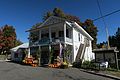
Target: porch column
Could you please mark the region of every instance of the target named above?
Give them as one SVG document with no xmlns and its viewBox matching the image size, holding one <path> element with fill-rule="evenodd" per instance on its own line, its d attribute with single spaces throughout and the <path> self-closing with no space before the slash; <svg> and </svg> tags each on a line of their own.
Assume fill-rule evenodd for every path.
<svg viewBox="0 0 120 80">
<path fill-rule="evenodd" d="M 74 35 L 73 37 L 74 33 L 73 31 L 75 30 L 72 28 L 72 45 L 73 43 L 72 48 L 72 62 L 74 62 L 75 61 L 74 56 L 74 51 L 75 53 L 74 47 L 75 43 L 74 45 Z"/>
<path fill-rule="evenodd" d="M 66 42 L 66 21 L 64 24 L 64 42 Z"/>
<path fill-rule="evenodd" d="M 52 40 L 51 35 L 51 27 L 49 25 L 49 60 L 48 64 L 50 64 L 51 60 L 50 58 L 51 52 L 51 44 Z"/>
<path fill-rule="evenodd" d="M 52 42 L 51 33 L 51 26 L 49 26 L 49 36 L 50 44 Z"/>
<path fill-rule="evenodd" d="M 49 44 L 49 59 L 48 64 L 52 63 L 51 62 L 51 44 Z"/>
<path fill-rule="evenodd" d="M 64 49 L 66 48 L 66 21 L 64 24 Z M 63 61 L 65 61 L 65 50 L 64 50 Z"/>
<path fill-rule="evenodd" d="M 115 54 L 116 66 L 117 70 L 119 70 L 118 58 L 117 57 L 117 52 L 115 52 Z"/>
<path fill-rule="evenodd" d="M 38 57 L 39 62 L 38 64 L 40 67 L 41 63 L 41 60 L 40 62 L 41 56 L 41 46 L 39 46 L 39 59 Z"/>
<path fill-rule="evenodd" d="M 41 30 L 39 30 L 39 40 L 41 40 Z"/>
<path fill-rule="evenodd" d="M 30 58 L 30 46 L 28 49 L 28 58 Z"/>
</svg>

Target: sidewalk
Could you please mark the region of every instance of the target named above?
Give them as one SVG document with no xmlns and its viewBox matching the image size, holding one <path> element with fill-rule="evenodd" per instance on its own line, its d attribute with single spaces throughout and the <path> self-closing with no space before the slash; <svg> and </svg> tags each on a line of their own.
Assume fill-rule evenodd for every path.
<svg viewBox="0 0 120 80">
<path fill-rule="evenodd" d="M 4 60 L 0 60 L 0 62 L 1 62 L 12 61 L 10 60 L 6 60 L 8 59 Z"/>
<path fill-rule="evenodd" d="M 101 76 L 113 79 L 118 80 L 120 80 L 120 77 L 115 76 L 103 73 L 98 71 L 98 72 L 88 70 L 82 69 L 79 70 L 85 72 L 92 74 Z"/>
</svg>

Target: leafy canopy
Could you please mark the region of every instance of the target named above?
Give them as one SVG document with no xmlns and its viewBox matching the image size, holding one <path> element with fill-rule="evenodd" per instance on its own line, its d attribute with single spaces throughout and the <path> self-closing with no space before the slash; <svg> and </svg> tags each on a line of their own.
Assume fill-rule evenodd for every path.
<svg viewBox="0 0 120 80">
<path fill-rule="evenodd" d="M 1 28 L 0 29 L 0 53 L 3 52 L 3 55 L 5 51 L 7 55 L 7 51 L 8 53 L 10 49 L 14 47 L 20 45 L 18 44 L 19 42 L 16 38 L 16 32 L 14 27 L 9 25 L 5 25 Z M 21 44 L 21 43 L 20 42 L 20 44 Z"/>
</svg>

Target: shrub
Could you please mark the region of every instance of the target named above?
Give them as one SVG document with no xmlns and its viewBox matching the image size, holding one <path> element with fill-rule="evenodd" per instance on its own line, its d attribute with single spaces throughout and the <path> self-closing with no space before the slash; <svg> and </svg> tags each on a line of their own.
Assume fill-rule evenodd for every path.
<svg viewBox="0 0 120 80">
<path fill-rule="evenodd" d="M 87 69 L 91 68 L 90 67 L 90 61 L 85 61 L 83 62 L 81 67 Z"/>
<path fill-rule="evenodd" d="M 74 62 L 73 65 L 73 67 L 80 68 L 81 68 L 81 66 L 82 62 L 80 61 L 76 62 Z"/>
<path fill-rule="evenodd" d="M 114 72 L 119 71 L 117 69 L 113 68 L 107 68 L 108 71 L 116 71 Z"/>
<path fill-rule="evenodd" d="M 93 62 L 89 61 L 85 61 L 83 62 L 81 67 L 85 69 L 94 69 L 96 66 Z"/>
</svg>

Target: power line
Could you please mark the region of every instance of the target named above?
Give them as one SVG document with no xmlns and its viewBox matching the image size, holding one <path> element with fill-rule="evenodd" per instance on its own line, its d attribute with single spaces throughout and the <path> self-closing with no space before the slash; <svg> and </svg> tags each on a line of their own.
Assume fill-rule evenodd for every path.
<svg viewBox="0 0 120 80">
<path fill-rule="evenodd" d="M 98 0 L 97 1 L 98 6 L 100 13 L 101 17 L 105 26 L 106 30 L 107 42 L 108 40 L 107 45 L 107 47 L 110 48 L 109 41 L 109 36 L 108 32 L 107 25 L 102 14 L 101 8 Z"/>
<path fill-rule="evenodd" d="M 115 11 L 114 11 L 105 15 L 95 19 L 92 21 L 95 21 L 108 16 L 118 12 L 120 11 L 120 9 Z"/>
</svg>

